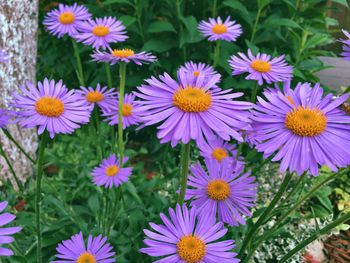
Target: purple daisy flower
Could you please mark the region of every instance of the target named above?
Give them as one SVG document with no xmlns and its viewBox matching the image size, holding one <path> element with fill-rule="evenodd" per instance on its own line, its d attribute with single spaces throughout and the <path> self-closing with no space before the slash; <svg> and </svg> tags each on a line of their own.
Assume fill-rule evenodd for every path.
<svg viewBox="0 0 350 263">
<path fill-rule="evenodd" d="M 288 81 L 292 78 L 293 68 L 286 63 L 284 55 L 271 59 L 270 55 L 258 53 L 256 56 L 253 55 L 250 49 L 248 51 L 248 56 L 240 52 L 238 54 L 240 57 L 233 55 L 228 62 L 233 70 L 232 75 L 238 75 L 244 73 L 250 73 L 246 78 L 248 80 L 256 80 L 258 83 L 258 85 L 262 85 L 264 81 L 269 84 L 272 83 Z"/>
<path fill-rule="evenodd" d="M 350 60 L 350 33 L 346 32 L 348 31 L 343 30 L 342 31 L 347 38 L 346 40 L 342 39 L 340 39 L 340 42 L 344 43 L 343 44 L 342 48 L 343 52 L 340 55 L 344 57 L 344 60 Z"/>
<path fill-rule="evenodd" d="M 12 243 L 15 240 L 10 236 L 18 232 L 23 228 L 19 227 L 2 227 L 5 225 L 13 221 L 16 217 L 16 216 L 9 213 L 4 213 L 0 214 L 0 216 L 0 245 Z M 13 251 L 11 250 L 0 246 L 0 257 L 3 256 L 7 256 L 5 257 L 11 256 L 13 255 Z M 8 202 L 4 201 L 6 202 L 0 202 L 0 213 L 4 211 L 6 208 L 8 204 Z"/>
<path fill-rule="evenodd" d="M 204 139 L 211 140 L 215 138 L 215 133 L 225 140 L 229 140 L 231 137 L 239 141 L 244 140 L 238 131 L 246 129 L 250 127 L 250 114 L 248 111 L 252 106 L 250 102 L 236 101 L 231 99 L 243 96 L 243 93 L 230 93 L 231 90 L 223 90 L 217 89 L 211 90 L 216 84 L 220 76 L 214 75 L 212 78 L 208 79 L 203 76 L 196 77 L 179 69 L 178 76 L 179 81 L 172 79 L 166 72 L 159 80 L 153 77 L 146 80 L 147 85 L 142 85 L 137 89 L 141 92 L 134 93 L 139 97 L 144 100 L 139 102 L 142 106 L 140 109 L 142 120 L 146 126 L 161 122 L 164 123 L 158 127 L 158 138 L 160 138 L 162 143 L 170 142 L 173 147 L 181 140 L 185 145 L 192 139 L 197 141 L 199 145 Z"/>
<path fill-rule="evenodd" d="M 124 101 L 122 109 L 122 114 L 123 118 L 122 119 L 123 129 L 124 129 L 132 125 L 138 124 L 140 121 L 138 110 L 140 106 L 135 99 L 135 95 L 131 94 L 125 94 L 124 97 Z M 119 124 L 118 123 L 118 105 L 119 101 L 115 99 L 114 106 L 110 108 L 110 111 L 106 111 L 101 115 L 107 117 L 105 120 L 111 125 Z"/>
<path fill-rule="evenodd" d="M 0 48 L 0 62 L 5 63 L 7 63 L 9 61 L 10 57 L 6 52 L 5 50 Z"/>
<path fill-rule="evenodd" d="M 51 34 L 56 35 L 59 39 L 66 34 L 72 37 L 74 35 L 78 33 L 77 29 L 82 22 L 91 18 L 91 15 L 86 7 L 82 5 L 77 5 L 76 3 L 72 6 L 61 4 L 58 5 L 58 9 L 54 9 L 47 14 L 43 22 L 47 29 Z"/>
<path fill-rule="evenodd" d="M 152 63 L 156 61 L 156 57 L 150 53 L 149 52 L 145 52 L 135 53 L 133 50 L 129 49 L 115 49 L 113 50 L 109 48 L 109 52 L 104 52 L 97 50 L 90 56 L 93 58 L 93 61 L 110 63 L 112 65 L 121 62 L 129 63 L 132 62 L 138 65 L 146 64 L 148 63 Z"/>
<path fill-rule="evenodd" d="M 132 167 L 120 167 L 120 160 L 117 160 L 116 156 L 117 155 L 113 154 L 106 159 L 102 160 L 102 162 L 99 166 L 94 168 L 92 172 L 93 179 L 93 183 L 99 186 L 103 186 L 106 188 L 112 188 L 113 186 L 117 187 L 123 183 L 128 181 L 128 179 L 132 172 Z M 127 162 L 128 158 L 124 157 L 123 164 Z"/>
<path fill-rule="evenodd" d="M 90 114 L 89 105 L 87 105 L 86 101 L 81 100 L 81 95 L 74 92 L 74 90 L 68 90 L 61 80 L 56 83 L 52 80 L 45 79 L 43 83 L 38 82 L 37 86 L 27 81 L 25 86 L 19 86 L 23 94 L 14 94 L 12 106 L 14 106 L 17 110 L 16 117 L 20 125 L 24 128 L 32 128 L 38 126 L 38 134 L 42 134 L 46 130 L 50 133 L 50 137 L 53 138 L 55 134 L 61 133 L 66 134 L 70 134 L 81 125 L 89 122 Z"/>
<path fill-rule="evenodd" d="M 229 17 L 228 16 L 224 22 L 223 21 L 219 16 L 217 19 L 211 18 L 209 18 L 209 22 L 205 21 L 201 21 L 198 26 L 198 30 L 206 37 L 208 37 L 208 40 L 211 41 L 222 40 L 230 42 L 234 42 L 242 33 L 242 28 L 240 24 L 236 24 L 236 21 L 231 21 Z"/>
<path fill-rule="evenodd" d="M 322 98 L 323 90 L 318 83 L 312 88 L 309 83 L 299 83 L 294 91 L 286 85 L 283 92 L 278 89 L 274 91 L 268 90 L 263 93 L 267 100 L 258 97 L 258 102 L 253 113 L 253 135 L 257 150 L 264 153 L 265 158 L 275 153 L 276 154 L 271 161 L 281 161 L 280 170 L 284 173 L 287 169 L 291 172 L 296 172 L 300 175 L 304 172 L 309 172 L 315 176 L 318 174 L 318 165 L 327 165 L 332 171 L 337 171 L 337 167 L 345 167 L 350 164 L 350 116 L 347 116 L 345 112 L 339 108 L 347 99 L 349 95 L 343 95 L 338 98 L 334 99 L 332 93 Z"/>
<path fill-rule="evenodd" d="M 181 206 L 177 204 L 175 212 L 171 207 L 169 210 L 170 219 L 164 213 L 159 214 L 164 224 L 160 225 L 154 223 L 150 223 L 151 231 L 145 229 L 144 232 L 147 237 L 144 242 L 147 247 L 139 251 L 153 257 L 166 257 L 154 262 L 163 263 L 185 263 L 214 262 L 237 263 L 241 261 L 235 257 L 236 253 L 230 251 L 235 247 L 233 240 L 217 241 L 227 233 L 227 229 L 223 227 L 223 223 L 217 223 L 214 221 L 209 221 L 202 217 L 198 217 L 197 209 L 194 207 L 189 210 L 185 205 Z"/>
<path fill-rule="evenodd" d="M 101 88 L 100 84 L 97 84 L 96 89 L 91 88 L 93 87 L 84 88 L 86 87 L 81 87 L 80 86 L 81 90 L 76 90 L 76 93 L 80 94 L 84 97 L 83 98 L 87 103 L 90 107 L 90 111 L 92 111 L 96 103 L 102 110 L 107 112 L 111 110 L 112 107 L 116 100 L 116 97 L 117 93 L 114 88 L 108 89 L 108 87 L 103 87 Z"/>
<path fill-rule="evenodd" d="M 90 19 L 80 24 L 78 29 L 80 33 L 74 35 L 74 38 L 79 42 L 81 42 L 86 45 L 90 45 L 94 48 L 98 49 L 99 48 L 105 49 L 108 48 L 110 43 L 114 43 L 121 42 L 125 41 L 128 37 L 126 34 L 125 27 L 122 22 L 113 17 L 105 17 L 103 18 Z"/>
<path fill-rule="evenodd" d="M 236 167 L 232 166 L 229 160 L 225 160 L 220 163 L 212 159 L 206 159 L 205 162 L 208 173 L 208 175 L 204 170 L 199 163 L 192 165 L 190 169 L 191 174 L 188 179 L 188 185 L 190 188 L 186 190 L 185 200 L 193 199 L 191 202 L 191 206 L 195 206 L 198 208 L 200 216 L 204 218 L 215 218 L 218 214 L 218 220 L 233 226 L 237 226 L 240 224 L 246 224 L 243 215 L 251 217 L 251 214 L 249 208 L 253 206 L 256 199 L 257 189 L 257 185 L 255 182 L 255 177 L 250 176 L 250 171 L 241 175 L 243 168 L 236 172 Z"/>
<path fill-rule="evenodd" d="M 234 145 L 227 142 L 218 137 L 216 137 L 216 138 L 203 143 L 197 146 L 200 150 L 200 153 L 202 157 L 210 159 L 214 159 L 220 163 L 224 160 L 229 160 L 229 161 L 234 163 L 234 166 L 240 166 L 238 167 L 244 166 L 245 162 L 240 158 L 237 159 L 237 151 Z"/>
<path fill-rule="evenodd" d="M 7 125 L 9 124 L 12 117 L 15 116 L 15 113 L 12 111 L 5 109 L 0 109 L 0 128 L 6 129 Z"/>
<path fill-rule="evenodd" d="M 61 244 L 59 244 L 56 250 L 59 253 L 55 256 L 60 260 L 51 261 L 51 263 L 101 263 L 108 263 L 115 262 L 117 261 L 113 258 L 116 253 L 112 251 L 113 247 L 108 243 L 106 243 L 108 237 L 102 237 L 102 235 L 95 237 L 89 234 L 87 245 L 85 243 L 82 232 L 72 236 L 71 239 L 63 241 Z"/>
</svg>

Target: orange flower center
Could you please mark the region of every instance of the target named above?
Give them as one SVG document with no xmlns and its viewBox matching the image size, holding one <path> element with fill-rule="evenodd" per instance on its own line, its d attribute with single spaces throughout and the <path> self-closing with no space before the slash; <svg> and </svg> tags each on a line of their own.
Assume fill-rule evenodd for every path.
<svg viewBox="0 0 350 263">
<path fill-rule="evenodd" d="M 223 158 L 224 160 L 228 155 L 225 149 L 221 148 L 222 147 L 218 147 L 214 149 L 212 153 L 213 159 L 214 157 L 217 161 L 221 162 Z"/>
<path fill-rule="evenodd" d="M 119 171 L 119 167 L 115 165 L 110 165 L 112 166 L 108 166 L 105 170 L 105 172 L 107 176 L 112 177 L 116 175 L 117 175 L 118 171 Z"/>
<path fill-rule="evenodd" d="M 96 103 L 102 101 L 104 98 L 103 94 L 101 92 L 97 91 L 89 91 L 86 96 L 86 100 L 91 103 Z"/>
<path fill-rule="evenodd" d="M 172 98 L 173 102 L 174 105 L 183 111 L 188 112 L 203 112 L 207 110 L 211 107 L 212 102 L 212 98 L 210 93 L 201 89 L 197 87 L 187 86 L 189 87 L 183 88 L 179 88 L 174 94 Z"/>
<path fill-rule="evenodd" d="M 126 117 L 127 117 L 132 115 L 132 111 L 133 109 L 132 105 L 128 104 L 123 104 L 122 111 L 122 115 Z"/>
<path fill-rule="evenodd" d="M 43 97 L 39 99 L 38 99 L 35 105 L 35 108 L 37 112 L 41 115 L 49 117 L 58 117 L 62 115 L 64 111 L 64 103 L 60 99 L 52 97 Z"/>
<path fill-rule="evenodd" d="M 101 37 L 105 36 L 109 34 L 109 28 L 103 25 L 98 25 L 94 27 L 93 30 L 93 34 L 99 37 Z"/>
<path fill-rule="evenodd" d="M 66 25 L 71 24 L 75 21 L 75 17 L 73 13 L 69 11 L 66 12 L 62 13 L 58 16 L 59 23 L 60 22 L 62 24 Z"/>
<path fill-rule="evenodd" d="M 85 252 L 81 254 L 76 261 L 76 263 L 96 263 L 96 259 L 95 258 L 92 254 L 88 252 Z"/>
<path fill-rule="evenodd" d="M 215 179 L 211 181 L 210 181 L 207 186 L 207 193 L 210 198 L 218 201 L 222 201 L 226 200 L 229 196 L 231 192 L 231 189 L 228 183 L 225 181 L 221 179 Z"/>
<path fill-rule="evenodd" d="M 130 49 L 115 49 L 112 51 L 112 55 L 119 58 L 126 58 L 132 56 L 134 56 L 134 51 Z"/>
<path fill-rule="evenodd" d="M 285 126 L 295 134 L 305 137 L 311 137 L 316 136 L 321 134 L 325 131 L 327 124 L 327 118 L 322 111 L 316 108 L 310 109 L 312 108 L 306 108 L 299 106 L 291 110 L 286 116 L 285 122 Z"/>
<path fill-rule="evenodd" d="M 189 236 L 184 236 L 178 241 L 177 246 L 177 252 L 179 257 L 187 263 L 197 263 L 201 261 L 204 257 L 206 253 L 206 246 L 204 241 L 196 236 L 188 235 Z"/>
<path fill-rule="evenodd" d="M 268 62 L 257 59 L 258 60 L 255 60 L 251 62 L 251 66 L 254 70 L 262 73 L 266 73 L 271 71 L 271 66 L 269 62 L 268 64 Z"/>
<path fill-rule="evenodd" d="M 227 32 L 227 27 L 223 24 L 215 24 L 212 28 L 212 32 L 215 34 L 222 34 Z"/>
<path fill-rule="evenodd" d="M 193 74 L 193 76 L 198 77 L 200 75 L 200 71 L 194 71 Z"/>
</svg>

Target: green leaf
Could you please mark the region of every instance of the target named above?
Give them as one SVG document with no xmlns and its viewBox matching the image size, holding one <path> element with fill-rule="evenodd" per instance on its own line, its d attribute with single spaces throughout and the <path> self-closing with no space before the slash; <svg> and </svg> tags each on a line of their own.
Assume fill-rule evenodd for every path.
<svg viewBox="0 0 350 263">
<path fill-rule="evenodd" d="M 251 25 L 252 25 L 252 19 L 248 10 L 240 1 L 236 0 L 227 0 L 222 4 L 229 7 L 230 7 L 235 10 L 237 10 L 243 19 Z"/>
<path fill-rule="evenodd" d="M 261 10 L 273 1 L 274 0 L 258 0 L 258 6 L 260 10 L 261 8 Z"/>
<path fill-rule="evenodd" d="M 134 6 L 132 2 L 128 0 L 105 0 L 107 1 L 103 1 L 103 5 L 109 5 L 119 3 L 117 4 L 122 4 L 124 3 L 129 5 Z"/>
<path fill-rule="evenodd" d="M 170 22 L 166 21 L 155 21 L 150 24 L 148 28 L 148 32 L 153 33 L 170 31 L 171 32 L 176 32 L 175 28 L 173 26 Z"/>
<path fill-rule="evenodd" d="M 348 2 L 347 0 L 332 0 L 332 2 L 340 4 L 346 7 L 349 7 Z"/>
<path fill-rule="evenodd" d="M 186 43 L 195 43 L 201 41 L 204 37 L 198 32 L 197 27 L 197 22 L 196 18 L 192 16 L 189 16 L 185 18 L 183 17 L 180 18 L 184 25 L 185 25 L 185 29 L 186 29 L 180 37 L 180 47 L 181 47 Z"/>
<path fill-rule="evenodd" d="M 273 19 L 269 19 L 265 21 L 264 26 L 265 28 L 270 27 L 270 28 L 284 26 L 294 28 L 300 28 L 299 24 L 292 20 L 287 18 L 275 18 Z"/>
<path fill-rule="evenodd" d="M 153 51 L 161 53 L 169 50 L 172 48 L 176 47 L 176 41 L 173 40 L 168 38 L 162 39 L 156 38 L 158 39 L 151 39 L 146 42 L 143 47 L 142 50 L 149 51 Z"/>
<path fill-rule="evenodd" d="M 140 197 L 137 192 L 136 188 L 133 184 L 132 182 L 128 181 L 128 182 L 124 184 L 127 191 L 128 192 L 133 196 L 138 203 L 142 205 L 143 203 Z"/>
<path fill-rule="evenodd" d="M 133 18 L 135 17 L 124 15 L 126 16 L 122 16 L 119 18 L 123 23 L 126 27 L 128 27 L 135 23 L 136 22 L 136 18 Z"/>
</svg>

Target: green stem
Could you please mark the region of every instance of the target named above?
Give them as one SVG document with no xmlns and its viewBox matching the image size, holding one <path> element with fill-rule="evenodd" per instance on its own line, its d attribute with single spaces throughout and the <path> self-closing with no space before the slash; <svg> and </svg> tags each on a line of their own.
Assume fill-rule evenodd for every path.
<svg viewBox="0 0 350 263">
<path fill-rule="evenodd" d="M 341 224 L 350 220 L 350 213 L 347 213 L 337 219 L 323 228 L 311 236 L 300 243 L 293 249 L 286 254 L 283 258 L 278 261 L 280 263 L 284 263 L 298 252 L 304 248 L 319 237 L 320 236 L 326 234 L 331 230 Z"/>
<path fill-rule="evenodd" d="M 243 258 L 242 257 L 248 245 L 253 237 L 259 229 L 265 220 L 270 214 L 284 193 L 292 177 L 291 173 L 287 172 L 281 185 L 278 191 L 273 199 L 269 205 L 264 211 L 262 215 L 260 216 L 258 220 L 248 232 L 246 236 L 243 241 L 242 246 L 239 253 L 239 258 Z M 247 260 L 243 261 L 247 263 Z"/>
<path fill-rule="evenodd" d="M 292 190 L 293 191 L 290 191 L 286 198 L 281 201 L 280 206 L 281 208 L 295 193 L 296 192 L 297 192 L 299 188 L 299 186 L 304 180 L 305 177 L 306 179 L 307 174 L 306 172 L 302 174 L 298 179 Z"/>
<path fill-rule="evenodd" d="M 212 13 L 212 17 L 216 18 L 214 17 L 216 17 L 217 9 L 217 0 L 214 0 L 213 2 Z"/>
<path fill-rule="evenodd" d="M 85 83 L 83 71 L 82 64 L 79 52 L 77 45 L 77 44 L 73 38 L 72 39 L 72 43 L 74 51 L 74 55 L 76 59 L 76 61 L 78 72 L 78 77 L 80 86 L 84 86 L 85 88 Z"/>
<path fill-rule="evenodd" d="M 105 63 L 105 67 L 107 79 L 107 83 L 109 88 L 112 88 L 113 85 L 112 82 L 111 72 L 110 65 L 109 63 Z"/>
<path fill-rule="evenodd" d="M 1 140 L 0 141 L 0 155 L 2 155 L 6 162 L 15 180 L 18 187 L 22 194 L 24 190 L 22 182 L 21 182 L 17 176 L 16 172 L 14 170 L 13 166 L 12 166 L 10 161 L 6 154 L 5 150 L 3 148 Z"/>
<path fill-rule="evenodd" d="M 122 112 L 124 100 L 125 85 L 126 79 L 126 63 L 122 62 L 120 64 L 120 71 L 119 75 L 120 79 L 119 94 L 118 115 L 118 146 L 120 162 L 120 167 L 124 166 L 123 165 L 124 150 L 123 135 L 123 126 L 122 119 L 123 117 Z"/>
<path fill-rule="evenodd" d="M 190 156 L 190 142 L 189 142 L 186 144 L 182 145 L 181 154 L 181 178 L 180 193 L 178 198 L 178 202 L 181 206 L 183 204 L 187 186 L 187 180 L 189 168 Z"/>
<path fill-rule="evenodd" d="M 253 88 L 251 96 L 251 100 L 249 100 L 253 103 L 257 102 L 256 101 L 258 86 L 258 84 L 257 81 Z"/>
<path fill-rule="evenodd" d="M 213 66 L 216 67 L 218 65 L 220 58 L 220 48 L 221 42 L 222 41 L 218 40 L 217 41 L 214 52 L 213 62 Z"/>
<path fill-rule="evenodd" d="M 17 148 L 34 164 L 35 162 L 30 156 L 17 142 L 9 132 L 8 130 L 4 129 L 2 129 L 4 133 L 10 141 L 14 143 Z"/>
<path fill-rule="evenodd" d="M 44 132 L 40 139 L 39 149 L 39 153 L 37 163 L 37 169 L 36 186 L 35 207 L 36 207 L 35 212 L 36 210 L 36 221 L 37 243 L 37 262 L 40 263 L 42 262 L 41 247 L 42 249 L 41 227 L 41 223 L 40 221 L 41 215 L 41 209 L 40 211 L 41 203 L 41 184 L 43 173 L 43 169 L 44 155 L 48 136 L 48 132 Z"/>
<path fill-rule="evenodd" d="M 255 36 L 257 28 L 260 18 L 262 10 L 263 9 L 259 8 L 256 16 L 255 22 L 253 26 L 251 38 L 250 37 L 250 42 L 253 43 Z"/>
</svg>

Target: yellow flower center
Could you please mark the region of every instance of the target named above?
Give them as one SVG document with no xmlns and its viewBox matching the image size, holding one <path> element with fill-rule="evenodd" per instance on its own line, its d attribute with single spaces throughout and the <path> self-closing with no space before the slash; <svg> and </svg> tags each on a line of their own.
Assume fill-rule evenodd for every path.
<svg viewBox="0 0 350 263">
<path fill-rule="evenodd" d="M 207 193 L 210 198 L 218 201 L 222 201 L 226 200 L 229 196 L 231 192 L 231 189 L 228 183 L 221 179 L 215 179 L 211 181 L 210 181 L 207 186 Z"/>
<path fill-rule="evenodd" d="M 292 109 L 286 116 L 285 122 L 285 126 L 295 134 L 302 136 L 307 136 L 309 137 L 316 136 L 323 133 L 326 128 L 327 122 L 327 118 L 322 111 L 316 108 L 310 109 L 312 108 L 305 108 L 299 105 L 299 107 Z"/>
<path fill-rule="evenodd" d="M 218 147 L 214 149 L 212 153 L 212 157 L 216 159 L 217 161 L 221 162 L 222 160 L 223 159 L 227 157 L 228 155 L 225 149 L 221 148 L 222 147 Z"/>
<path fill-rule="evenodd" d="M 110 165 L 112 166 L 108 166 L 105 170 L 105 172 L 107 176 L 112 177 L 116 175 L 117 175 L 118 171 L 119 171 L 119 167 L 115 165 Z"/>
<path fill-rule="evenodd" d="M 271 71 L 271 66 L 269 62 L 268 64 L 268 62 L 257 59 L 258 60 L 255 60 L 251 62 L 251 66 L 254 70 L 262 73 L 266 73 Z"/>
<path fill-rule="evenodd" d="M 206 246 L 204 241 L 197 237 L 196 236 L 188 235 L 189 236 L 184 236 L 178 241 L 177 246 L 177 251 L 180 258 L 188 263 L 197 263 L 201 261 L 205 255 L 206 253 Z"/>
<path fill-rule="evenodd" d="M 52 97 L 43 97 L 39 99 L 38 99 L 35 105 L 35 108 L 37 112 L 41 115 L 43 115 L 49 117 L 58 117 L 62 115 L 64 111 L 64 105 L 62 101 L 60 99 Z"/>
<path fill-rule="evenodd" d="M 112 55 L 119 58 L 126 58 L 132 56 L 134 56 L 134 51 L 130 49 L 115 49 L 112 51 Z"/>
<path fill-rule="evenodd" d="M 88 92 L 86 96 L 86 100 L 91 103 L 96 103 L 102 101 L 104 98 L 103 94 L 101 92 L 97 91 L 91 91 L 89 92 Z"/>
<path fill-rule="evenodd" d="M 227 27 L 223 24 L 215 24 L 212 28 L 212 32 L 215 34 L 222 34 L 227 32 Z"/>
<path fill-rule="evenodd" d="M 212 102 L 212 98 L 210 93 L 201 89 L 197 87 L 187 86 L 189 87 L 178 89 L 174 94 L 172 98 L 173 102 L 174 105 L 183 111 L 188 112 L 203 112 L 207 110 L 211 107 Z"/>
<path fill-rule="evenodd" d="M 71 24 L 75 21 L 75 17 L 73 13 L 69 11 L 66 12 L 62 13 L 61 13 L 58 18 L 59 22 L 62 24 L 66 25 Z"/>
<path fill-rule="evenodd" d="M 85 252 L 81 254 L 76 261 L 76 263 L 96 263 L 96 259 L 95 258 L 92 254 L 88 252 Z"/>
<path fill-rule="evenodd" d="M 101 37 L 105 36 L 109 34 L 109 28 L 103 25 L 98 25 L 94 27 L 93 30 L 93 34 L 99 37 Z"/>
<path fill-rule="evenodd" d="M 126 117 L 130 116 L 131 114 L 132 116 L 132 112 L 133 108 L 132 105 L 128 104 L 123 104 L 122 111 L 122 115 Z"/>
<path fill-rule="evenodd" d="M 200 75 L 200 71 L 194 71 L 193 74 L 193 76 L 198 77 Z"/>
</svg>

